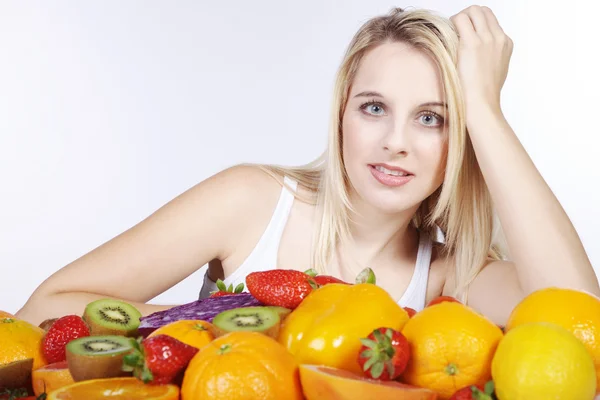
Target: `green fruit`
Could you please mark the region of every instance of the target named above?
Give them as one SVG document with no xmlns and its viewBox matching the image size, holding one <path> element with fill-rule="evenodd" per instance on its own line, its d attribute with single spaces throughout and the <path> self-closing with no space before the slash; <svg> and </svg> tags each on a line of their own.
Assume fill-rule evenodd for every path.
<svg viewBox="0 0 600 400">
<path fill-rule="evenodd" d="M 278 312 L 269 307 L 242 307 L 221 312 L 215 316 L 212 323 L 215 328 L 215 332 L 217 336 L 221 336 L 230 332 L 239 331 L 252 331 L 262 333 L 276 339 L 279 333 L 281 320 Z"/>
<path fill-rule="evenodd" d="M 122 370 L 123 357 L 133 350 L 132 339 L 123 336 L 115 335 L 108 335 L 106 336 L 91 336 L 79 338 L 71 341 L 66 345 L 66 357 L 69 370 L 75 382 L 79 381 L 91 379 L 109 378 L 130 375 Z"/>
<path fill-rule="evenodd" d="M 133 306 L 123 301 L 112 299 L 101 299 L 88 304 L 84 313 L 83 318 L 90 328 L 91 335 L 112 335 L 137 336 L 139 327 L 141 314 L 139 310 Z"/>
</svg>

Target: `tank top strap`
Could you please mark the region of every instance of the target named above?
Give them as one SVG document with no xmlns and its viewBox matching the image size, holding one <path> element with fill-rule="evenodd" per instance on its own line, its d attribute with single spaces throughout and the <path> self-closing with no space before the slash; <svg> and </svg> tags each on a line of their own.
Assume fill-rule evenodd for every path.
<svg viewBox="0 0 600 400">
<path fill-rule="evenodd" d="M 413 308 L 414 310 L 419 311 L 425 307 L 426 296 L 433 246 L 433 242 L 428 233 L 420 230 L 418 254 L 412 278 L 406 290 L 401 298 L 398 302 L 401 306 Z"/>
</svg>

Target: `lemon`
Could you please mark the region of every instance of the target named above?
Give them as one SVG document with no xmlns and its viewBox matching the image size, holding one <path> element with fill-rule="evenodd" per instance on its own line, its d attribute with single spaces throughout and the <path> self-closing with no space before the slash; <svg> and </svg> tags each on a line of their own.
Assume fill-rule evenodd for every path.
<svg viewBox="0 0 600 400">
<path fill-rule="evenodd" d="M 551 323 L 536 322 L 521 325 L 509 331 L 499 344 L 492 362 L 492 377 L 495 383 L 496 393 L 499 400 L 545 400 L 549 399 L 562 400 L 593 400 L 596 392 L 596 374 L 594 364 L 591 356 L 583 344 L 571 333 L 563 327 Z"/>
</svg>

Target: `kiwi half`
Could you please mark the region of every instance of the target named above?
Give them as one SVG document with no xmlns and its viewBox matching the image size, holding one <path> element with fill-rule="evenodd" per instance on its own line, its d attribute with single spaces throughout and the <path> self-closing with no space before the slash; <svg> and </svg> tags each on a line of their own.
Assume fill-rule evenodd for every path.
<svg viewBox="0 0 600 400">
<path fill-rule="evenodd" d="M 91 335 L 119 335 L 132 337 L 137 336 L 140 319 L 142 315 L 139 310 L 133 306 L 123 301 L 112 299 L 102 299 L 89 303 L 86 307 L 83 318 L 90 328 Z"/>
<path fill-rule="evenodd" d="M 105 336 L 92 336 L 79 338 L 69 342 L 66 346 L 66 357 L 69 370 L 75 382 L 84 380 L 117 377 L 130 375 L 130 373 L 122 371 L 123 357 L 133 350 L 131 342 L 133 339 L 117 335 L 109 335 Z"/>
<path fill-rule="evenodd" d="M 212 323 L 215 328 L 215 332 L 216 336 L 222 336 L 230 332 L 239 331 L 253 331 L 261 333 L 276 339 L 278 336 L 280 328 L 280 321 L 279 313 L 270 307 L 242 307 L 224 311 L 215 316 Z"/>
</svg>

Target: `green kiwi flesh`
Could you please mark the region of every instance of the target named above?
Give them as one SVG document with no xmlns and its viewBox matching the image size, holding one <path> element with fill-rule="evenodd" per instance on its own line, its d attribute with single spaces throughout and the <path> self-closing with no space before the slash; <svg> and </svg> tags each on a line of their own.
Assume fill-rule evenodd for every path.
<svg viewBox="0 0 600 400">
<path fill-rule="evenodd" d="M 66 357 L 69 370 L 75 382 L 84 380 L 117 377 L 131 375 L 129 373 L 122 371 L 123 357 L 133 350 L 131 342 L 133 339 L 117 335 L 107 335 L 105 336 L 91 336 L 79 338 L 69 342 L 66 346 Z"/>
<path fill-rule="evenodd" d="M 281 320 L 278 312 L 268 307 L 242 307 L 221 312 L 215 316 L 212 323 L 215 328 L 216 336 L 221 336 L 234 331 L 252 331 L 262 333 L 276 339 L 279 333 Z"/>
<path fill-rule="evenodd" d="M 18 388 L 26 386 L 29 384 L 34 361 L 32 358 L 28 358 L 1 365 L 0 366 L 0 389 L 7 388 Z"/>
<path fill-rule="evenodd" d="M 83 318 L 90 328 L 91 335 L 119 335 L 132 337 L 137 336 L 141 314 L 139 310 L 133 306 L 123 301 L 112 299 L 102 299 L 89 303 L 86 307 Z"/>
</svg>

